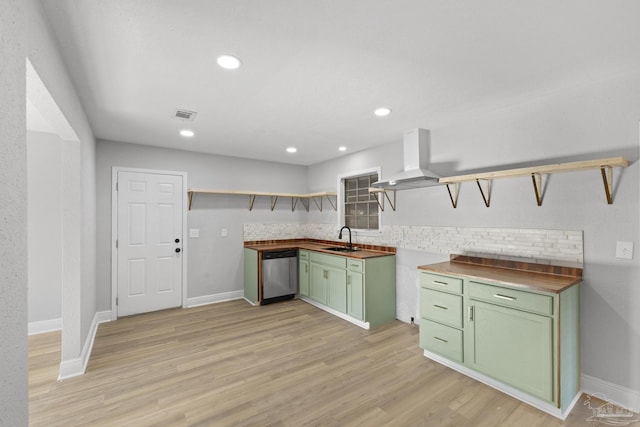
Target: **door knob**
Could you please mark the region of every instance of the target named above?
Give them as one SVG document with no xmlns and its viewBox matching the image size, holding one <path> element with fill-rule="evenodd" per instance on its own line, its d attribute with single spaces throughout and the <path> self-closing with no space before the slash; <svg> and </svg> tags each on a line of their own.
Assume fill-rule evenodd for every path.
<svg viewBox="0 0 640 427">
<path fill-rule="evenodd" d="M 180 248 L 176 248 L 175 251 L 177 253 L 181 252 L 181 249 Z"/>
<path fill-rule="evenodd" d="M 175 243 L 179 243 L 180 241 L 179 237 L 178 239 L 177 237 L 175 240 Z"/>
</svg>

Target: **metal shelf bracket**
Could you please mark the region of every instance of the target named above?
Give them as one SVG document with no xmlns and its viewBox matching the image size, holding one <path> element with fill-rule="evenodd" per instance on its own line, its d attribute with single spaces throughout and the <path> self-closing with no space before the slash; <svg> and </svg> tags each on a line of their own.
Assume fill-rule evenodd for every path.
<svg viewBox="0 0 640 427">
<path fill-rule="evenodd" d="M 599 169 L 601 169 L 601 173 L 603 181 L 607 203 L 612 205 L 613 201 L 612 197 L 613 191 L 613 168 L 610 166 L 603 166 Z"/>
<path fill-rule="evenodd" d="M 448 191 L 451 202 L 454 209 L 457 208 L 458 199 L 460 186 L 460 183 L 453 183 L 453 194 L 449 184 L 446 184 L 447 190 Z"/>
<path fill-rule="evenodd" d="M 532 173 L 531 176 L 533 184 L 536 199 L 537 205 L 537 206 L 541 206 L 542 204 L 543 199 L 542 188 L 542 179 L 541 174 L 537 173 Z"/>
<path fill-rule="evenodd" d="M 491 180 L 483 180 L 486 184 L 486 195 L 480 183 L 481 179 L 476 179 L 476 182 L 483 198 L 486 207 L 490 207 L 491 185 Z"/>
</svg>

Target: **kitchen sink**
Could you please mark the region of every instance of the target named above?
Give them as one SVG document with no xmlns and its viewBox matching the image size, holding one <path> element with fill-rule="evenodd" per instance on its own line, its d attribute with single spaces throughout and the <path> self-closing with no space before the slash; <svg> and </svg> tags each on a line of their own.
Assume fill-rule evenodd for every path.
<svg viewBox="0 0 640 427">
<path fill-rule="evenodd" d="M 322 249 L 336 252 L 352 252 L 359 251 L 359 249 L 341 246 L 339 247 L 332 247 L 324 248 Z"/>
</svg>

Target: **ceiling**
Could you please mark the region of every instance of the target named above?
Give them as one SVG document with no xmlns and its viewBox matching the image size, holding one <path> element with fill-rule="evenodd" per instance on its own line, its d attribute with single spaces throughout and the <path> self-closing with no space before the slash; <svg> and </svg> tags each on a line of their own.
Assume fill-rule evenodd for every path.
<svg viewBox="0 0 640 427">
<path fill-rule="evenodd" d="M 636 0 L 437 0 L 78 0 L 42 0 L 46 12 L 96 137 L 102 139 L 304 165 L 309 165 L 374 146 L 400 141 L 404 130 L 419 127 L 433 129 L 475 114 L 506 107 L 565 88 L 640 70 L 640 2 Z M 216 65 L 216 57 L 227 52 L 241 58 L 243 67 L 232 72 Z M 176 107 L 198 112 L 193 123 L 173 118 Z M 384 119 L 373 115 L 374 108 L 388 105 L 393 113 Z M 185 127 L 194 130 L 196 136 L 188 140 L 177 133 Z M 287 146 L 298 147 L 298 153 L 285 153 Z M 345 153 L 337 151 L 341 145 L 348 147 Z"/>
</svg>

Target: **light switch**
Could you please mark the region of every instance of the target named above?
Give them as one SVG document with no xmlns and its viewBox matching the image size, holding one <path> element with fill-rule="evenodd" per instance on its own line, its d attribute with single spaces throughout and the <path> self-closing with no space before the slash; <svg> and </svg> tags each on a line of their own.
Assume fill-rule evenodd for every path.
<svg viewBox="0 0 640 427">
<path fill-rule="evenodd" d="M 616 250 L 616 258 L 625 259 L 632 259 L 633 257 L 633 242 L 625 242 L 617 241 Z"/>
<path fill-rule="evenodd" d="M 226 228 L 222 228 L 221 231 L 221 237 L 227 237 L 228 235 L 227 229 Z"/>
<path fill-rule="evenodd" d="M 192 238 L 199 238 L 200 234 L 199 233 L 199 229 L 195 229 L 191 228 L 193 229 L 189 229 L 189 237 Z"/>
</svg>

